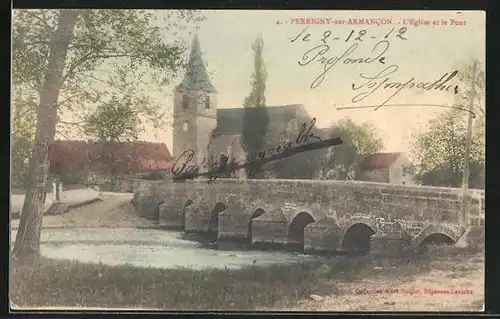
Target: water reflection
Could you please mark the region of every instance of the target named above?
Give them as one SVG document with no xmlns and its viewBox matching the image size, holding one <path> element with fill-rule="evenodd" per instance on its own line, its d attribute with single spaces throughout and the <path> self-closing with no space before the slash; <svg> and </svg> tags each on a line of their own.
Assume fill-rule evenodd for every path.
<svg viewBox="0 0 500 319">
<path fill-rule="evenodd" d="M 281 251 L 240 250 L 230 251 L 222 251 L 208 248 L 198 241 L 183 239 L 183 232 L 145 229 L 99 229 L 95 228 L 89 229 L 70 229 L 59 229 L 43 230 L 42 235 L 41 254 L 50 258 L 76 260 L 96 263 L 100 261 L 105 264 L 112 265 L 128 264 L 141 267 L 168 268 L 174 268 L 185 267 L 193 269 L 220 268 L 236 269 L 255 264 L 262 266 L 306 261 L 315 257 L 296 253 Z"/>
</svg>

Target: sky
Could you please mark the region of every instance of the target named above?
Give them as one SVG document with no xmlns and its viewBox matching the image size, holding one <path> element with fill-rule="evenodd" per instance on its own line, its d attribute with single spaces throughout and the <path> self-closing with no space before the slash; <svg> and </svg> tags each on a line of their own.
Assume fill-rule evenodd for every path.
<svg viewBox="0 0 500 319">
<path fill-rule="evenodd" d="M 347 110 L 337 109 L 343 106 L 380 105 L 395 93 L 398 89 L 378 89 L 361 101 L 353 103 L 353 97 L 372 90 L 367 88 L 367 78 L 374 77 L 385 69 L 397 71 L 387 76 L 390 82 L 404 83 L 413 78 L 415 82 L 433 82 L 454 71 L 459 64 L 476 57 L 484 64 L 485 56 L 485 14 L 481 11 L 294 11 L 209 10 L 201 12 L 207 18 L 200 23 L 198 28 L 189 30 L 198 33 L 204 60 L 212 82 L 218 91 L 218 108 L 228 108 L 241 107 L 244 99 L 250 92 L 250 83 L 253 70 L 253 53 L 251 46 L 258 33 L 262 32 L 264 43 L 263 56 L 267 72 L 266 100 L 268 106 L 292 104 L 303 104 L 311 116 L 317 118 L 317 126 L 326 127 L 339 120 L 349 118 L 358 123 L 368 122 L 377 127 L 380 136 L 384 142 L 384 152 L 408 151 L 408 142 L 413 132 L 425 129 L 425 123 L 447 109 L 427 106 L 405 106 Z M 388 104 L 436 104 L 451 105 L 454 101 L 454 91 L 425 90 L 406 87 L 393 97 Z M 339 57 L 339 62 L 331 66 L 322 82 L 314 89 L 311 85 L 326 67 L 317 60 L 322 56 L 315 56 L 323 47 L 307 52 L 321 44 L 325 34 L 328 50 L 323 56 L 332 61 Z M 144 140 L 164 142 L 172 149 L 172 130 L 168 127 L 154 134 L 149 129 L 140 136 Z M 154 97 L 167 110 L 171 110 L 173 101 L 172 90 L 183 79 L 179 79 Z M 385 57 L 382 64 L 378 59 L 370 63 L 344 64 L 346 58 L 375 58 L 380 54 Z M 380 24 L 348 25 L 349 19 L 375 19 Z M 307 22 L 307 18 L 328 18 L 331 24 L 298 24 Z M 363 28 L 366 32 L 361 38 L 362 42 L 354 40 Z M 190 43 L 193 35 L 184 34 L 184 40 Z M 461 85 L 455 76 L 449 83 L 454 85 Z M 397 37 L 402 27 L 407 28 L 401 35 L 405 40 Z M 307 27 L 303 34 L 295 42 L 291 41 Z M 341 57 L 349 48 L 353 51 L 347 56 Z M 300 41 L 309 32 L 308 41 Z M 353 90 L 353 84 L 357 87 L 365 85 L 357 90 Z M 349 41 L 344 40 L 354 31 Z M 359 43 L 357 47 L 350 47 L 355 43 Z"/>
</svg>

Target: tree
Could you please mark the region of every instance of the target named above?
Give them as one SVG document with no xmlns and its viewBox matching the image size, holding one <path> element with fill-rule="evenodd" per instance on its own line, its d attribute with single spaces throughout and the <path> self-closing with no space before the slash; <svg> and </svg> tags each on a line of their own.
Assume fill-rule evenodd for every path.
<svg viewBox="0 0 500 319">
<path fill-rule="evenodd" d="M 314 179 L 321 167 L 321 158 L 324 156 L 326 149 L 319 149 L 301 153 L 269 163 L 264 166 L 266 172 L 269 177 L 281 179 Z M 288 122 L 284 130 L 277 130 L 273 129 L 272 135 L 270 141 L 274 147 L 284 145 L 288 142 L 295 144 L 297 136 L 300 131 L 301 125 L 310 123 L 312 121 L 308 118 L 300 118 L 295 117 Z M 316 136 L 322 138 L 322 132 L 315 127 L 311 132 Z M 317 142 L 317 140 L 312 140 L 312 142 Z"/>
<path fill-rule="evenodd" d="M 48 149 L 56 133 L 56 125 L 63 110 L 88 109 L 89 105 L 97 102 L 113 93 L 124 93 L 144 99 L 144 113 L 149 114 L 154 124 L 158 123 L 162 117 L 157 106 L 152 103 L 144 88 L 148 82 L 163 85 L 183 67 L 184 44 L 174 41 L 165 42 L 163 37 L 172 28 L 180 24 L 197 20 L 197 13 L 190 11 L 163 11 L 159 13 L 145 10 L 16 10 L 13 15 L 12 66 L 13 88 L 22 87 L 37 96 L 36 107 L 36 130 L 29 165 L 25 200 L 13 254 L 17 257 L 38 256 L 45 194 L 49 163 Z M 157 26 L 163 20 L 164 27 Z M 81 123 L 68 123 L 75 126 Z"/>
<path fill-rule="evenodd" d="M 455 105 L 466 109 L 470 101 L 470 97 L 472 80 L 472 72 L 473 64 L 476 63 L 477 67 L 475 78 L 475 86 L 474 97 L 472 102 L 472 106 L 474 114 L 474 118 L 484 121 L 485 113 L 485 105 L 484 101 L 485 95 L 485 77 L 484 66 L 477 58 L 473 58 L 459 62 L 456 69 L 460 70 L 457 76 L 461 83 L 462 90 L 461 88 L 455 96 Z"/>
<path fill-rule="evenodd" d="M 417 181 L 424 185 L 440 186 L 445 187 L 459 187 L 462 182 L 462 176 L 453 171 L 450 167 L 444 166 L 440 167 L 437 167 L 429 171 L 419 174 L 416 178 Z M 471 188 L 484 189 L 484 165 L 479 163 L 471 162 L 470 165 L 469 185 Z"/>
<path fill-rule="evenodd" d="M 383 147 L 383 141 L 378 137 L 376 129 L 373 125 L 366 123 L 359 125 L 356 124 L 350 119 L 340 121 L 332 126 L 329 131 L 330 137 L 340 137 L 343 141 L 342 145 L 332 148 L 327 149 L 322 159 L 322 167 L 319 177 L 321 179 L 330 179 L 351 180 L 359 178 L 360 171 L 359 166 L 364 158 L 366 156 L 380 152 Z"/>
<path fill-rule="evenodd" d="M 429 129 L 425 132 L 414 134 L 411 144 L 411 155 L 413 159 L 412 170 L 416 180 L 425 185 L 456 187 L 460 187 L 464 164 L 465 148 L 467 129 L 467 113 L 457 109 L 451 109 L 428 123 Z M 479 175 L 484 167 L 485 155 L 484 121 L 476 120 L 471 142 L 470 157 L 470 183 Z"/>
<path fill-rule="evenodd" d="M 259 34 L 252 46 L 254 53 L 254 71 L 251 84 L 252 90 L 249 96 L 245 98 L 244 105 L 243 129 L 241 142 L 243 150 L 245 151 L 248 161 L 255 161 L 258 157 L 258 153 L 261 152 L 266 144 L 265 140 L 269 121 L 269 117 L 265 100 L 265 92 L 267 76 L 263 59 L 263 41 L 262 34 Z M 248 167 L 246 170 L 247 178 L 258 178 L 263 176 L 263 171 L 261 167 Z"/>
<path fill-rule="evenodd" d="M 141 120 L 137 112 L 132 105 L 132 100 L 130 96 L 124 96 L 121 100 L 114 94 L 109 102 L 103 103 L 93 112 L 86 117 L 83 129 L 88 139 L 95 141 L 106 141 L 108 146 L 101 151 L 107 156 L 101 156 L 101 160 L 106 157 L 106 162 L 110 165 L 105 165 L 110 169 L 106 172 L 110 179 L 111 184 L 110 187 L 113 190 L 124 173 L 120 171 L 122 164 L 130 166 L 135 159 L 131 159 L 127 156 L 123 157 L 123 154 L 119 154 L 114 143 L 125 142 L 131 142 L 137 140 L 141 124 Z M 121 162 L 129 158 L 125 163 Z"/>
<path fill-rule="evenodd" d="M 140 127 L 141 121 L 137 113 L 133 108 L 131 104 L 131 98 L 126 96 L 124 100 L 120 100 L 114 95 L 109 102 L 104 103 L 98 107 L 96 111 L 87 116 L 84 126 L 85 135 L 92 140 L 117 142 L 132 141 L 137 140 Z"/>
<path fill-rule="evenodd" d="M 462 83 L 462 88 L 455 97 L 455 108 L 449 110 L 429 122 L 427 131 L 414 134 L 411 143 L 411 155 L 413 159 L 412 171 L 417 181 L 425 185 L 460 187 L 462 179 L 464 167 L 465 148 L 467 137 L 467 127 L 468 113 L 464 112 L 469 104 L 472 78 L 471 69 L 474 59 L 461 63 L 461 70 L 458 77 Z M 469 183 L 470 187 L 482 187 L 476 183 L 484 173 L 485 153 L 485 123 L 484 100 L 484 69 L 480 66 L 475 81 L 476 90 L 473 102 L 473 127 L 469 158 L 469 166 L 470 170 Z"/>
</svg>

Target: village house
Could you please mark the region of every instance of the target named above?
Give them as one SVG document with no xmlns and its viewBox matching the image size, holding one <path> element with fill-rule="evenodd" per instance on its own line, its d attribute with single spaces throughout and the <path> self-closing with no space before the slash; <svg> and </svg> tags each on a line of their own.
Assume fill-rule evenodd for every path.
<svg viewBox="0 0 500 319">
<path fill-rule="evenodd" d="M 413 178 L 406 169 L 411 163 L 406 156 L 405 153 L 398 152 L 396 153 L 380 153 L 368 155 L 362 155 L 363 160 L 360 165 L 360 173 L 358 180 L 377 182 L 388 183 L 402 185 L 415 185 Z"/>
<path fill-rule="evenodd" d="M 173 159 L 170 152 L 164 143 L 156 143 L 140 141 L 132 142 L 110 142 L 104 141 L 90 142 L 78 140 L 56 140 L 51 145 L 49 149 L 49 154 L 50 162 L 49 173 L 53 176 L 57 176 L 68 184 L 91 182 L 89 178 L 94 175 L 99 176 L 114 174 L 121 177 L 133 176 L 139 173 L 155 171 L 169 171 L 172 166 Z"/>
</svg>

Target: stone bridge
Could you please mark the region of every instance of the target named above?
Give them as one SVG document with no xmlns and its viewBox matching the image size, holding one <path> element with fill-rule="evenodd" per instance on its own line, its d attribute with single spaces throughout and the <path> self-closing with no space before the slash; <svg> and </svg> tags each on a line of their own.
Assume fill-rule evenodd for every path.
<svg viewBox="0 0 500 319">
<path fill-rule="evenodd" d="M 175 181 L 154 181 L 136 180 L 134 187 L 134 202 L 140 214 L 145 218 L 158 220 L 160 226 L 184 230 L 188 233 L 210 233 L 215 235 L 219 244 L 226 242 L 241 242 L 249 244 L 275 244 L 296 247 L 300 250 L 335 251 L 399 250 L 418 246 L 423 243 L 434 242 L 455 244 L 470 225 L 484 227 L 484 191 L 469 190 L 469 211 L 462 217 L 460 211 L 461 189 L 417 186 L 402 186 L 390 184 L 351 181 L 287 180 L 259 180 L 219 179 L 210 183 L 202 180 Z"/>
</svg>

